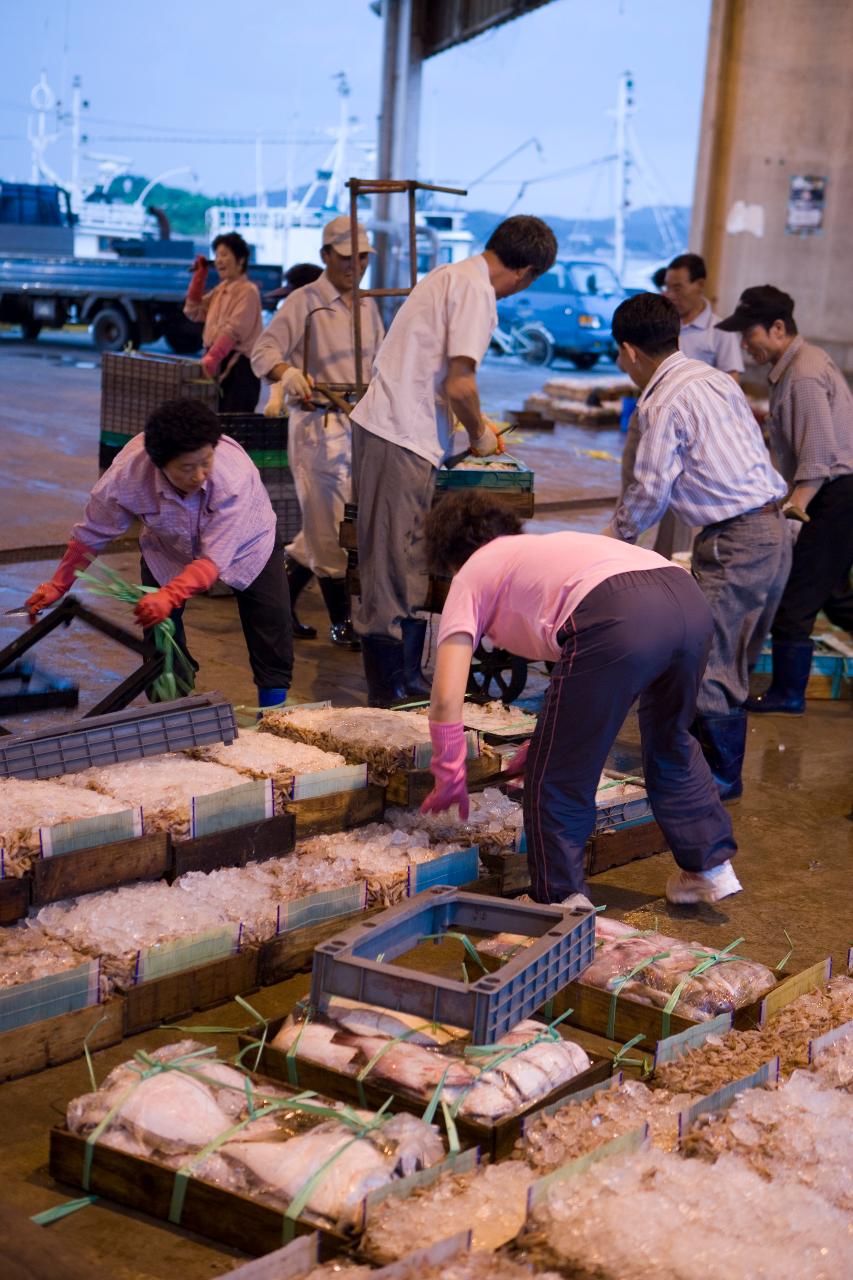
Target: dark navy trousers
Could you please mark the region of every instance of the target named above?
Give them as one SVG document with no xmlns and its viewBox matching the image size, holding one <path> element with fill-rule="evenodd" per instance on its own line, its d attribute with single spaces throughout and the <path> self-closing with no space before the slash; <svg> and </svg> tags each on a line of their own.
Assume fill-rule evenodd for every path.
<svg viewBox="0 0 853 1280">
<path fill-rule="evenodd" d="M 645 784 L 652 809 L 679 866 L 690 871 L 712 870 L 737 852 L 730 819 L 720 800 L 711 773 L 690 728 L 695 716 L 696 699 L 713 637 L 713 619 L 704 595 L 690 575 L 678 566 L 616 575 L 598 586 L 580 603 L 562 629 L 563 644 L 529 750 L 524 789 L 524 821 L 533 898 L 542 902 L 557 902 L 575 892 L 585 892 L 584 846 L 595 825 L 595 794 L 609 751 L 632 705 L 638 698 Z"/>
</svg>

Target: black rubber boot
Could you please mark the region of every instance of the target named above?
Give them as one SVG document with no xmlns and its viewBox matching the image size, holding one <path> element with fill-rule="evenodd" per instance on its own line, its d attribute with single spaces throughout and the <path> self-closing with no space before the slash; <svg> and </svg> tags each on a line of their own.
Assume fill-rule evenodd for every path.
<svg viewBox="0 0 853 1280">
<path fill-rule="evenodd" d="M 318 581 L 330 620 L 330 640 L 332 644 L 354 651 L 359 651 L 361 647 L 358 637 L 354 631 L 350 615 L 350 602 L 346 587 L 346 580 L 319 576 Z"/>
<path fill-rule="evenodd" d="M 431 686 L 424 676 L 421 666 L 423 650 L 427 627 L 426 619 L 406 618 L 401 623 L 404 657 L 404 682 L 407 695 L 413 700 L 430 698 Z"/>
<path fill-rule="evenodd" d="M 744 759 L 747 727 L 747 715 L 741 707 L 726 715 L 708 716 L 696 716 L 692 729 L 711 771 L 722 801 L 735 800 L 741 796 L 743 789 L 741 773 Z"/>
<path fill-rule="evenodd" d="M 407 700 L 404 678 L 404 651 L 402 642 L 386 636 L 374 635 L 364 635 L 361 640 L 362 657 L 367 685 L 369 706 L 388 708 Z"/>
<path fill-rule="evenodd" d="M 290 596 L 292 627 L 293 639 L 317 639 L 317 631 L 314 627 L 300 623 L 295 612 L 295 604 L 298 596 L 314 575 L 311 570 L 289 556 L 285 554 L 285 567 Z"/>
<path fill-rule="evenodd" d="M 809 679 L 814 645 L 812 640 L 790 642 L 774 641 L 772 645 L 772 661 L 773 671 L 771 684 L 765 693 L 750 699 L 745 703 L 746 710 L 752 713 L 771 713 L 793 715 L 802 715 L 805 710 L 805 690 Z"/>
</svg>

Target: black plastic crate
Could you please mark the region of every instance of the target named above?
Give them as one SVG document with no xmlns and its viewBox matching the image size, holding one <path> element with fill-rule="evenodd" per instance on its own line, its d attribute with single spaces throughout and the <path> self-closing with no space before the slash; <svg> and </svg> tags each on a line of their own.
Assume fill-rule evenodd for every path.
<svg viewBox="0 0 853 1280">
<path fill-rule="evenodd" d="M 261 414 L 219 413 L 218 418 L 224 432 L 239 443 L 250 455 L 257 453 L 267 453 L 286 454 L 288 443 L 288 421 L 286 417 L 268 418 Z M 283 463 L 261 463 L 256 460 L 258 467 L 279 465 L 288 466 L 286 459 Z"/>
<path fill-rule="evenodd" d="M 195 696 L 146 708 L 129 710 L 79 720 L 59 731 L 47 729 L 25 735 L 0 737 L 0 777 L 42 779 L 172 751 L 184 750 L 216 742 L 231 743 L 238 734 L 233 706 L 217 694 Z"/>
</svg>

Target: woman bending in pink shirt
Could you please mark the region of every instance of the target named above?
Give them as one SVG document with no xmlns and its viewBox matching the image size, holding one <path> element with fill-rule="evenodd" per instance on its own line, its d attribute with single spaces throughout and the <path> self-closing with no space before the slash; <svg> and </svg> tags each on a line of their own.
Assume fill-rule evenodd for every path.
<svg viewBox="0 0 853 1280">
<path fill-rule="evenodd" d="M 250 251 L 244 239 L 237 232 L 217 236 L 213 243 L 215 268 L 219 276 L 219 283 L 205 294 L 209 264 L 201 254 L 195 259 L 192 278 L 184 306 L 184 313 L 190 320 L 204 323 L 202 368 L 208 377 L 218 377 L 220 393 L 219 410 L 224 413 L 254 413 L 260 393 L 260 381 L 252 371 L 249 356 L 263 329 L 260 296 L 257 286 L 246 275 Z"/>
<path fill-rule="evenodd" d="M 430 513 L 426 539 L 433 571 L 454 575 L 441 620 L 430 710 L 434 784 L 422 811 L 440 811 L 458 803 L 463 820 L 468 815 L 463 704 L 473 652 L 484 635 L 496 646 L 533 661 L 550 660 L 555 664 L 535 733 L 524 756 L 524 823 L 533 896 L 538 901 L 587 908 L 583 850 L 595 824 L 595 793 L 610 750 L 630 708 L 638 698 L 645 783 L 652 809 L 680 868 L 668 880 L 665 893 L 671 902 L 717 901 L 741 889 L 730 861 L 737 849 L 729 819 L 700 748 L 690 732 L 698 691 L 711 643 L 713 623 L 705 597 L 690 575 L 655 553 L 602 536 L 570 532 L 541 535 L 521 534 L 521 521 L 497 500 L 482 493 L 448 496 Z"/>
</svg>

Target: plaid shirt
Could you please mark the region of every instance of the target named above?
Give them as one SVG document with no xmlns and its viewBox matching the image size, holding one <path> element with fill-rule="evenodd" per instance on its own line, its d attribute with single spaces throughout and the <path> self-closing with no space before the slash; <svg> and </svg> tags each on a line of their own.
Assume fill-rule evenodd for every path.
<svg viewBox="0 0 853 1280">
<path fill-rule="evenodd" d="M 625 493 L 612 521 L 616 532 L 629 542 L 661 518 L 668 505 L 689 526 L 704 527 L 747 513 L 785 496 L 787 485 L 772 465 L 756 421 L 741 389 L 728 374 L 676 352 L 663 361 L 637 403 L 640 438 L 634 468 L 634 480 Z"/>
<path fill-rule="evenodd" d="M 136 518 L 141 522 L 140 550 L 159 585 L 165 585 L 196 558 L 207 557 L 217 566 L 221 580 L 238 591 L 247 588 L 264 568 L 272 552 L 276 533 L 276 519 L 258 470 L 239 444 L 224 434 L 215 448 L 213 467 L 203 488 L 184 499 L 145 453 L 144 435 L 138 434 L 122 450 L 91 491 L 82 520 L 73 528 L 72 537 L 98 552 L 127 530 Z"/>
<path fill-rule="evenodd" d="M 824 351 L 797 336 L 770 372 L 770 412 L 768 427 L 774 460 L 790 485 L 817 480 L 828 481 L 853 472 L 853 394 L 839 369 Z"/>
</svg>

